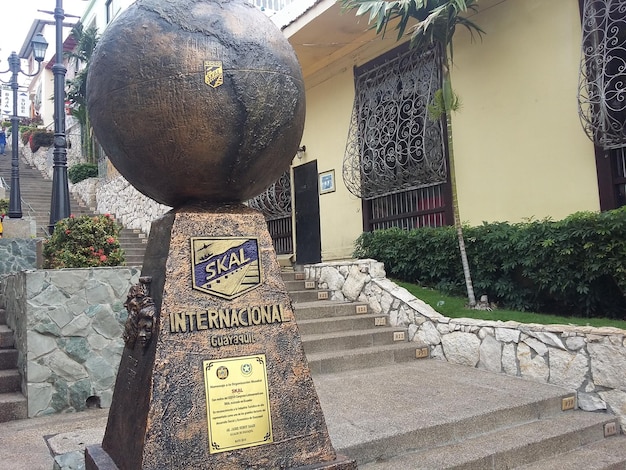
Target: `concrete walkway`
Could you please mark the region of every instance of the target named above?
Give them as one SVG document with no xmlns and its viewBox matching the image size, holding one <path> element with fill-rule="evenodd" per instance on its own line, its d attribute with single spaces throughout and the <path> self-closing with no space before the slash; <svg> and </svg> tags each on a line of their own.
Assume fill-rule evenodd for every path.
<svg viewBox="0 0 626 470">
<path fill-rule="evenodd" d="M 394 436 L 408 436 L 421 429 L 434 436 L 439 428 L 449 423 L 459 423 L 477 416 L 491 416 L 495 413 L 504 413 L 511 407 L 527 407 L 529 414 L 534 415 L 542 412 L 532 407 L 534 403 L 542 403 L 546 400 L 559 400 L 567 391 L 550 385 L 537 383 L 434 360 L 420 360 L 389 367 L 366 369 L 313 377 L 332 441 L 337 451 L 361 456 L 378 443 L 387 447 Z M 105 429 L 108 410 L 89 410 L 78 413 L 55 415 L 0 424 L 0 470 L 52 470 L 54 454 L 62 454 L 82 449 L 86 445 L 100 443 Z"/>
</svg>

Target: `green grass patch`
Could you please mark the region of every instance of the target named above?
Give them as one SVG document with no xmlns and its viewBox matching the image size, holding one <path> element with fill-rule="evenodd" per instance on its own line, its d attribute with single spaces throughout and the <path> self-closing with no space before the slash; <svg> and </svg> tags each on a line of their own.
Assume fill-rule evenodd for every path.
<svg viewBox="0 0 626 470">
<path fill-rule="evenodd" d="M 626 330 L 626 321 L 602 318 L 566 317 L 546 314 L 499 309 L 490 311 L 466 309 L 467 298 L 449 296 L 433 289 L 422 287 L 414 284 L 393 280 L 396 284 L 406 289 L 416 297 L 428 304 L 443 315 L 452 318 L 470 318 L 479 320 L 508 321 L 514 321 L 522 323 L 577 325 L 582 326 L 605 327 L 614 327 Z"/>
</svg>

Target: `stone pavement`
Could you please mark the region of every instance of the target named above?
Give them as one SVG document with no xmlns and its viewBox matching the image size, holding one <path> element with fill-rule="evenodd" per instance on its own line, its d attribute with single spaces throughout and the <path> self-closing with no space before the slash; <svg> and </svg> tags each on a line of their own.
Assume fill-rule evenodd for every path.
<svg viewBox="0 0 626 470">
<path fill-rule="evenodd" d="M 527 410 L 529 419 L 537 418 L 533 414 L 542 412 L 537 410 L 545 400 L 557 400 L 569 391 L 550 385 L 528 381 L 435 360 L 420 360 L 392 366 L 313 376 L 332 441 L 337 451 L 360 456 L 378 445 L 389 445 L 387 440 L 395 436 L 406 436 L 419 430 L 438 435 L 442 427 L 450 423 L 459 423 L 477 416 L 492 416 L 496 413 L 504 413 L 511 407 Z M 0 470 L 51 470 L 53 466 L 53 454 L 67 454 L 76 451 L 82 454 L 83 446 L 100 442 L 105 429 L 108 409 L 95 409 L 78 413 L 54 415 L 0 424 Z"/>
</svg>

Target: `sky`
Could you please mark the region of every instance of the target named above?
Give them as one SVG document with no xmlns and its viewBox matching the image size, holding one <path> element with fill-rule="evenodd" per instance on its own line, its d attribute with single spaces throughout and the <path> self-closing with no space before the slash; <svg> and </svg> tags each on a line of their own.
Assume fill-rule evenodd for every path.
<svg viewBox="0 0 626 470">
<path fill-rule="evenodd" d="M 0 16 L 1 20 L 0 27 L 0 71 L 8 69 L 7 60 L 12 51 L 19 52 L 25 40 L 34 19 L 49 19 L 54 22 L 54 15 L 38 12 L 38 10 L 54 11 L 58 0 L 0 0 Z M 65 13 L 80 16 L 89 4 L 89 1 L 77 0 L 62 0 L 62 7 Z M 49 44 L 46 58 L 52 57 L 54 46 Z M 67 17 L 65 22 L 74 22 L 79 19 Z M 46 34 L 46 38 L 54 38 L 54 32 L 50 35 Z M 55 27 L 50 26 L 53 32 Z"/>
</svg>

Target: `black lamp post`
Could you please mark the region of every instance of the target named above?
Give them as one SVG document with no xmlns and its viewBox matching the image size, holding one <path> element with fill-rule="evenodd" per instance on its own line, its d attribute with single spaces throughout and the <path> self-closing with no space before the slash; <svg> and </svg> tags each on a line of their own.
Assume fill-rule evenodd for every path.
<svg viewBox="0 0 626 470">
<path fill-rule="evenodd" d="M 38 33 L 32 40 L 33 55 L 38 64 L 37 71 L 33 74 L 28 74 L 21 70 L 21 58 L 13 51 L 8 59 L 9 69 L 0 73 L 4 73 L 11 72 L 11 78 L 9 82 L 12 90 L 13 102 L 13 113 L 11 117 L 12 131 L 11 129 L 12 145 L 11 176 L 9 206 L 8 217 L 17 219 L 22 218 L 21 199 L 21 195 L 19 177 L 19 163 L 18 150 L 19 128 L 18 105 L 18 75 L 21 73 L 28 77 L 32 77 L 38 74 L 41 69 L 41 63 L 44 58 L 46 49 L 48 44 L 42 34 Z"/>
<path fill-rule="evenodd" d="M 67 172 L 67 144 L 65 124 L 65 76 L 67 70 L 63 62 L 63 21 L 65 17 L 62 0 L 56 0 L 56 7 L 54 11 L 56 40 L 56 59 L 52 69 L 54 77 L 54 138 L 53 161 L 53 181 L 50 216 L 49 232 L 52 233 L 57 221 L 69 217 L 70 213 L 70 202 Z"/>
</svg>

